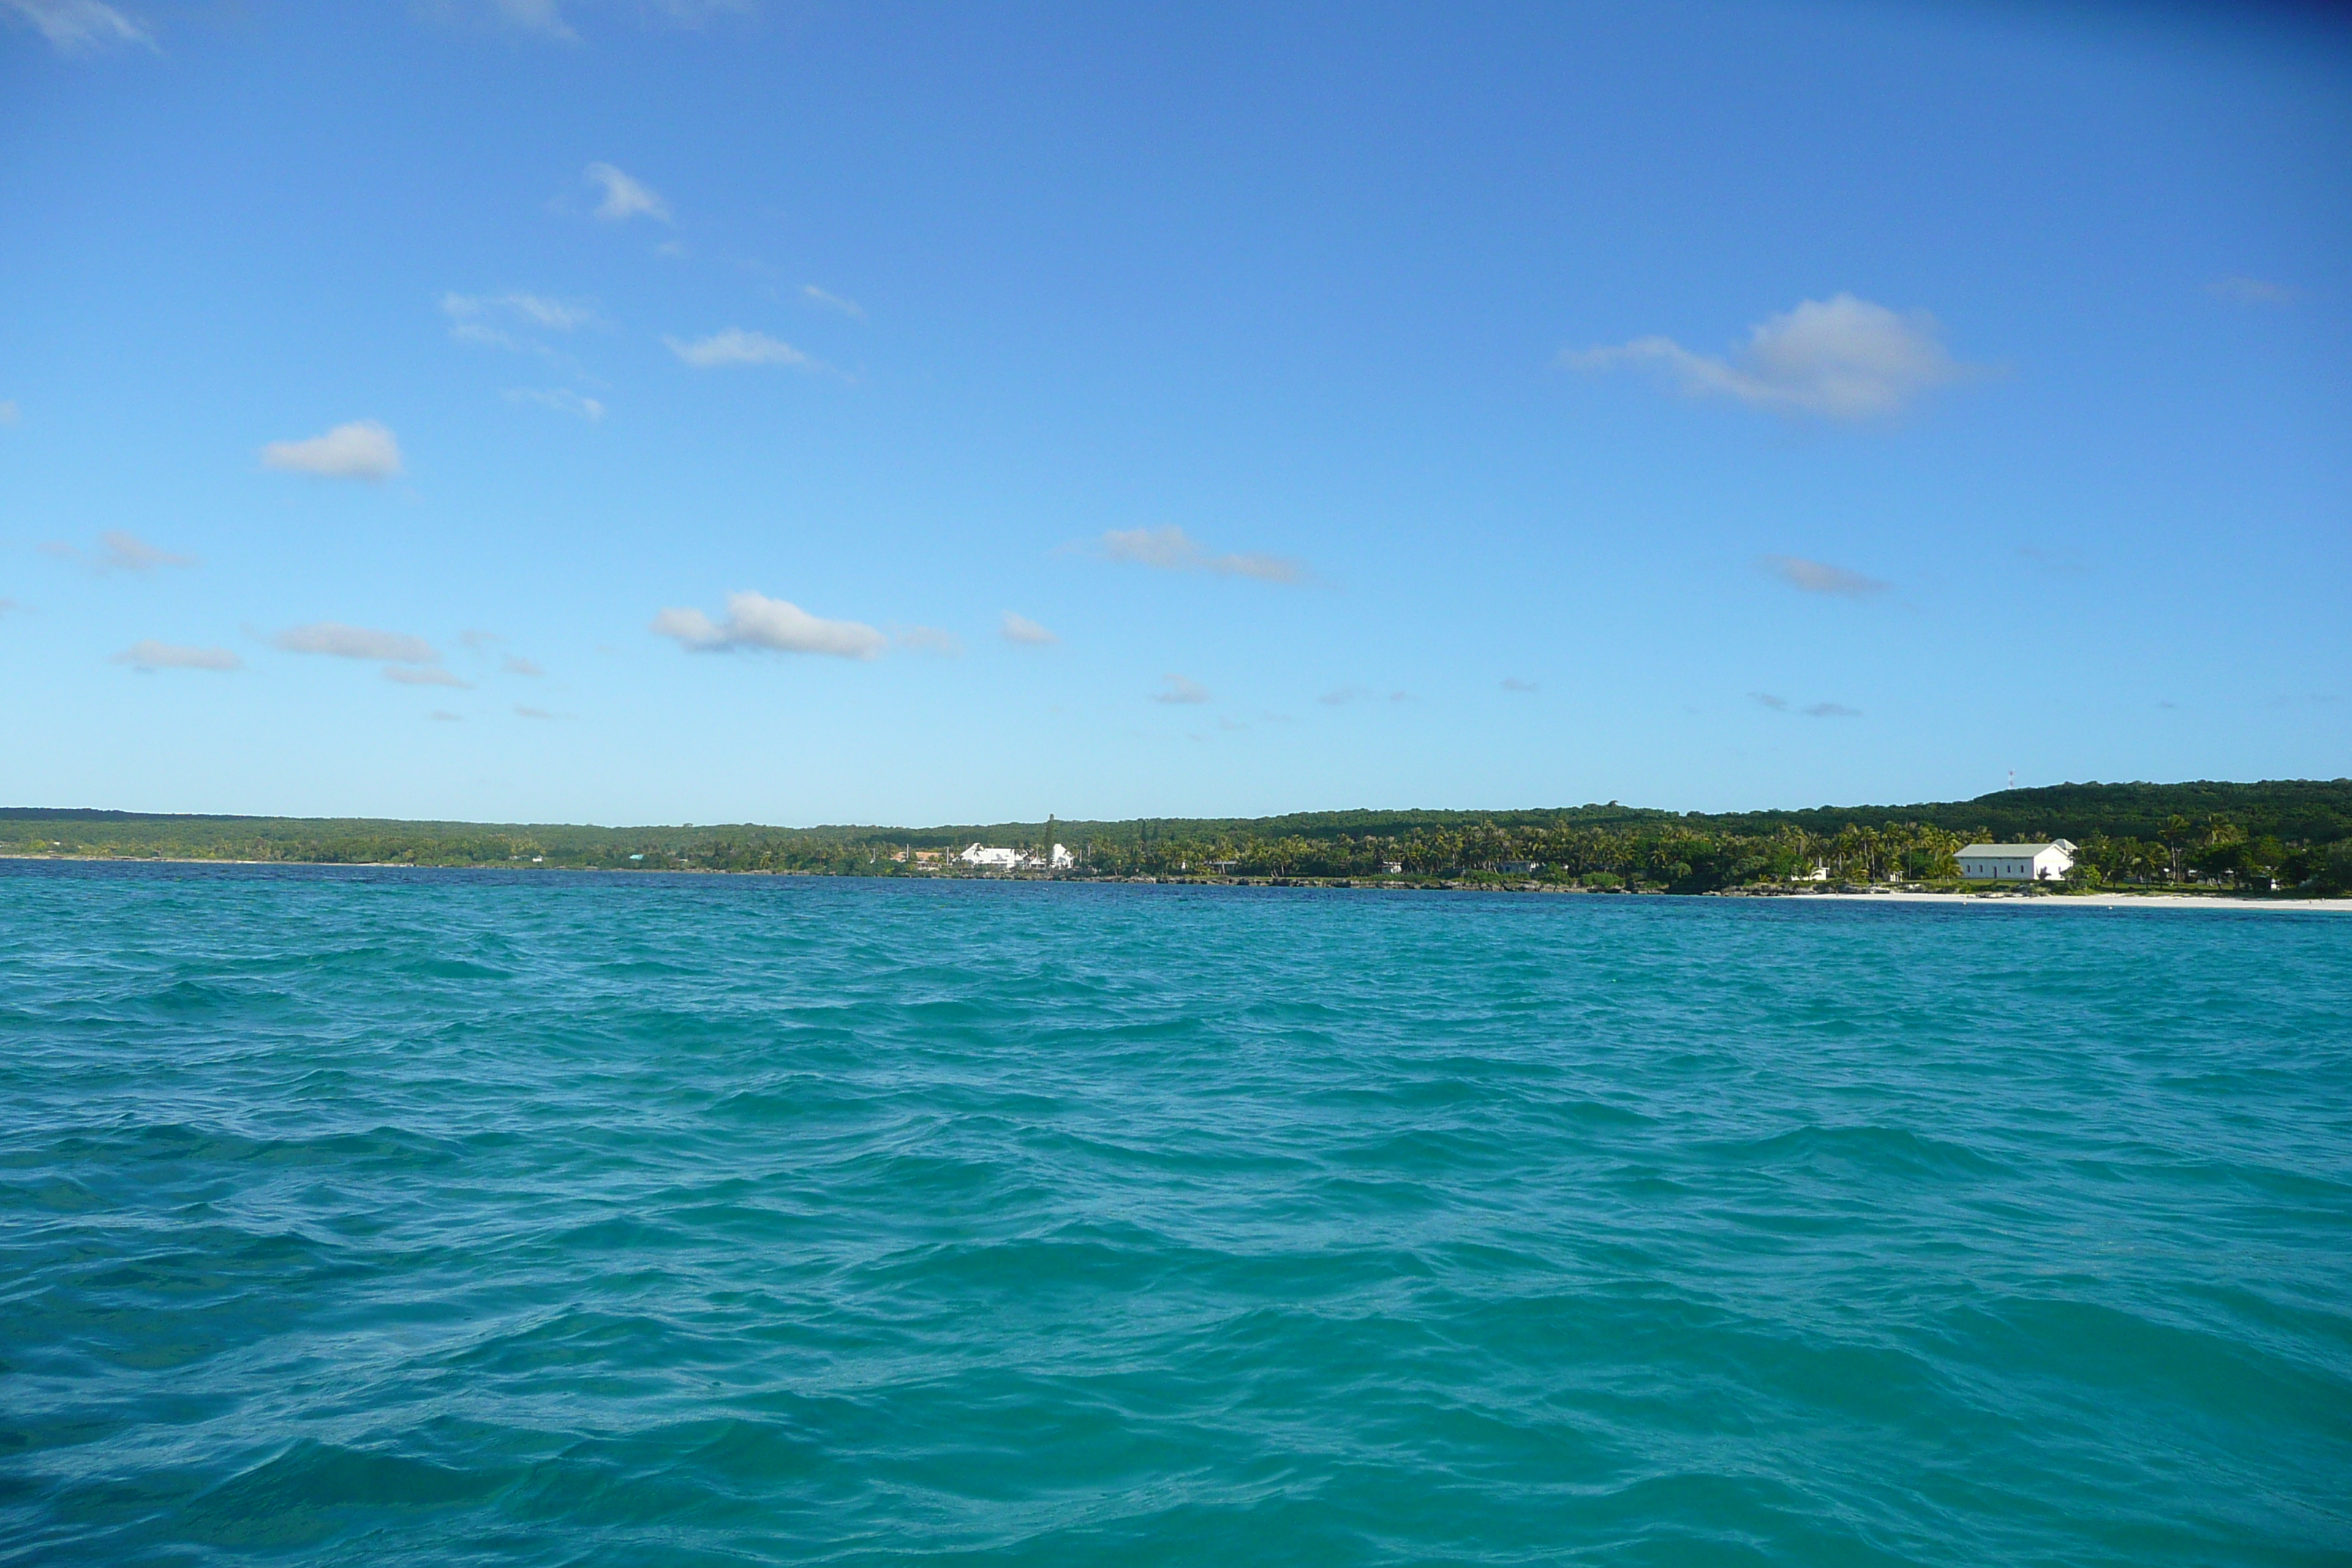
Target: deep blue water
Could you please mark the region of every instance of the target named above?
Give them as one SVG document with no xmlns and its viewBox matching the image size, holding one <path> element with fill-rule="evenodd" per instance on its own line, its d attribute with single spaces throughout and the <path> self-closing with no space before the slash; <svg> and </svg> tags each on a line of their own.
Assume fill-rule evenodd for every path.
<svg viewBox="0 0 2352 1568">
<path fill-rule="evenodd" d="M 0 1563 L 2352 1563 L 2352 916 L 841 880 L 103 866 L 0 862 Z"/>
</svg>

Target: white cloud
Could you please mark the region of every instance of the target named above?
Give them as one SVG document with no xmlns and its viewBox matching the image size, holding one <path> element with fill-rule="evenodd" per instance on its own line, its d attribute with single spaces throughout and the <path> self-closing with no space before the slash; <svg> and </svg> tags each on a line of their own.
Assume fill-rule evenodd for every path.
<svg viewBox="0 0 2352 1568">
<path fill-rule="evenodd" d="M 36 547 L 41 553 L 65 562 L 87 562 L 96 572 L 125 571 L 143 574 L 163 566 L 187 568 L 199 564 L 194 558 L 164 551 L 122 531 L 108 531 L 100 535 L 99 552 L 89 556 L 73 545 L 60 541 L 43 542 Z"/>
<path fill-rule="evenodd" d="M 281 650 L 367 660 L 422 665 L 437 663 L 441 656 L 423 639 L 409 635 L 322 621 L 289 629 L 271 640 Z"/>
<path fill-rule="evenodd" d="M 665 608 L 651 624 L 651 629 L 692 649 L 719 651 L 756 647 L 870 660 L 885 649 L 887 639 L 877 628 L 856 622 L 819 618 L 785 601 L 771 599 L 753 591 L 729 595 L 725 621 L 714 622 L 702 611 L 691 608 Z"/>
<path fill-rule="evenodd" d="M 647 0 L 650 8 L 658 12 L 673 25 L 681 27 L 698 27 L 720 14 L 748 15 L 752 9 L 751 0 Z"/>
<path fill-rule="evenodd" d="M 1891 587 L 1887 583 L 1833 565 L 1792 556 L 1769 555 L 1758 559 L 1759 569 L 1806 593 L 1859 598 L 1884 593 Z"/>
<path fill-rule="evenodd" d="M 666 336 L 663 341 L 681 361 L 698 369 L 734 365 L 784 364 L 813 372 L 827 367 L 785 342 L 761 333 L 730 327 L 701 340 L 689 342 Z"/>
<path fill-rule="evenodd" d="M 387 664 L 381 672 L 386 679 L 405 685 L 444 687 L 470 689 L 472 684 L 440 668 L 407 668 Z"/>
<path fill-rule="evenodd" d="M 564 388 L 541 389 L 516 388 L 507 390 L 503 395 L 508 401 L 520 404 L 528 403 L 575 416 L 592 423 L 601 421 L 606 407 L 598 400 Z"/>
<path fill-rule="evenodd" d="M 494 645 L 506 641 L 502 636 L 481 629 L 469 628 L 459 631 L 458 641 L 470 651 L 478 654 Z"/>
<path fill-rule="evenodd" d="M 524 677 L 540 678 L 545 675 L 544 669 L 536 661 L 519 656 L 509 656 L 502 662 L 501 668 L 504 673 Z"/>
<path fill-rule="evenodd" d="M 13 426 L 18 423 L 21 416 L 19 406 L 15 400 L 0 400 L 0 426 Z"/>
<path fill-rule="evenodd" d="M 462 716 L 455 712 L 445 710 L 434 710 L 427 717 L 430 721 L 453 722 L 462 721 Z"/>
<path fill-rule="evenodd" d="M 1895 414 L 1927 392 L 1967 374 L 1942 348 L 1935 318 L 1922 311 L 1902 314 L 1843 292 L 1826 300 L 1807 300 L 1755 326 L 1734 361 L 1697 354 L 1662 336 L 1645 337 L 1620 346 L 1563 352 L 1559 363 L 1578 369 L 1601 370 L 1625 363 L 1657 365 L 1675 373 L 1691 395 L 1727 395 L 1754 406 L 1855 421 Z"/>
<path fill-rule="evenodd" d="M 518 704 L 511 710 L 517 717 L 534 721 L 558 721 L 571 716 L 531 706 Z"/>
<path fill-rule="evenodd" d="M 578 42 L 578 36 L 564 20 L 558 0 L 492 0 L 492 7 L 500 17 L 519 28 L 568 42 Z"/>
<path fill-rule="evenodd" d="M 1171 525 L 1160 528 L 1106 531 L 1098 544 L 1105 560 L 1138 563 L 1159 570 L 1206 572 L 1217 576 L 1241 576 L 1271 583 L 1294 584 L 1306 581 L 1309 574 L 1302 562 L 1253 552 L 1211 556 L 1180 527 Z"/>
<path fill-rule="evenodd" d="M 866 315 L 862 307 L 853 300 L 834 294 L 814 284 L 805 284 L 801 290 L 803 298 L 814 304 L 861 320 Z"/>
<path fill-rule="evenodd" d="M 138 669 L 184 668 L 228 671 L 243 668 L 243 661 L 236 653 L 222 647 L 172 645 L 150 639 L 141 641 L 113 658 L 113 662 L 127 664 Z"/>
<path fill-rule="evenodd" d="M 1835 702 L 1822 701 L 1793 710 L 1808 718 L 1843 718 L 1863 716 L 1860 710 Z M 1748 695 L 1751 700 L 1775 711 L 1787 712 L 1793 709 L 1790 700 L 1774 694 L 1752 690 Z"/>
<path fill-rule="evenodd" d="M 185 568 L 197 564 L 193 557 L 164 551 L 121 531 L 108 531 L 100 535 L 101 555 L 100 568 L 144 573 L 161 566 Z"/>
<path fill-rule="evenodd" d="M 1525 694 L 1531 694 L 1539 690 L 1538 682 L 1516 677 L 1508 677 L 1500 682 L 1502 689 L 1510 692 Z"/>
<path fill-rule="evenodd" d="M 1375 693 L 1361 685 L 1351 685 L 1325 692 L 1316 700 L 1323 705 L 1339 706 L 1372 697 Z"/>
<path fill-rule="evenodd" d="M 1021 645 L 1040 646 L 1059 643 L 1058 636 L 1045 626 L 1009 609 L 1003 613 L 999 634 L 1006 640 Z"/>
<path fill-rule="evenodd" d="M 266 468 L 321 477 L 380 481 L 402 473 L 402 458 L 394 434 L 376 420 L 361 420 L 340 425 L 321 436 L 301 440 L 272 442 L 261 448 L 261 461 Z"/>
<path fill-rule="evenodd" d="M 452 331 L 467 337 L 466 329 L 489 319 L 507 317 L 546 330 L 569 332 L 583 326 L 598 324 L 601 319 L 592 305 L 518 291 L 497 295 L 463 295 L 450 291 L 443 294 L 440 306 L 455 325 Z M 485 329 L 473 334 L 477 341 L 495 341 L 499 334 Z"/>
<path fill-rule="evenodd" d="M 916 626 L 898 632 L 896 640 L 902 646 L 950 657 L 960 657 L 964 650 L 961 640 L 952 633 L 943 629 L 923 626 Z"/>
<path fill-rule="evenodd" d="M 1163 677 L 1165 690 L 1152 694 L 1152 701 L 1173 705 L 1194 705 L 1207 703 L 1211 699 L 1211 693 L 1197 683 L 1179 674 L 1170 673 Z"/>
<path fill-rule="evenodd" d="M 153 36 L 118 9 L 99 0 L 0 0 L 6 7 L 27 21 L 61 52 L 71 53 L 134 45 L 155 49 Z"/>
<path fill-rule="evenodd" d="M 2208 291 L 2219 298 L 2249 304 L 2283 305 L 2294 303 L 2300 296 L 2300 291 L 2288 286 L 2263 279 L 2242 276 L 2232 276 L 2207 284 Z"/>
<path fill-rule="evenodd" d="M 663 198 L 652 189 L 611 164 L 599 162 L 587 166 L 584 177 L 604 186 L 605 195 L 594 211 L 598 218 L 617 223 L 641 215 L 664 222 L 670 222 L 670 213 Z"/>
</svg>

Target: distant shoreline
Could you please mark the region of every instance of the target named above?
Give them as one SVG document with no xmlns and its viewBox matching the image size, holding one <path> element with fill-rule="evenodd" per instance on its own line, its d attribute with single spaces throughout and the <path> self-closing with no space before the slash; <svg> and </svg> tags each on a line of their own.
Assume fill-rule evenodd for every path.
<svg viewBox="0 0 2352 1568">
<path fill-rule="evenodd" d="M 1927 902 L 1979 906 L 2073 907 L 2116 909 L 2146 908 L 2211 908 L 2352 911 L 2352 899 L 2305 899 L 2228 893 L 2205 894 L 2113 892 L 1992 895 L 1954 892 L 1919 892 L 1887 889 L 1877 891 L 1838 892 L 1785 895 L 1864 902 Z"/>
<path fill-rule="evenodd" d="M 885 877 L 793 869 L 749 870 L 684 867 L 652 869 L 535 865 L 420 865 L 413 862 L 320 861 L 210 858 L 0 853 L 0 860 L 114 865 L 268 867 L 502 873 L 812 878 L 900 881 L 1067 882 L 1087 884 L 1298 889 L 1372 892 L 1462 891 L 1612 899 L 1664 897 L 1702 899 L 1945 904 L 1974 907 L 2235 909 L 2352 912 L 2352 899 L 2301 899 L 2243 893 L 1948 891 L 1750 888 L 1702 893 L 1633 892 L 1529 882 L 1495 886 L 1437 879 L 1408 880 L 1300 878 L 965 876 L 909 873 Z"/>
</svg>

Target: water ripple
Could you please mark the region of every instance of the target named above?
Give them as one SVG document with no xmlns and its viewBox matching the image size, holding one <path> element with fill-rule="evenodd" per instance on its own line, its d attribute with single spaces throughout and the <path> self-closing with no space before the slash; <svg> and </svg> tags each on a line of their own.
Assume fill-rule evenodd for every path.
<svg viewBox="0 0 2352 1568">
<path fill-rule="evenodd" d="M 2330 918 L 1328 892 L 0 862 L 0 1563 L 903 1563 L 907 1562 L 2344 1564 L 2352 1542 L 2352 922 Z"/>
</svg>

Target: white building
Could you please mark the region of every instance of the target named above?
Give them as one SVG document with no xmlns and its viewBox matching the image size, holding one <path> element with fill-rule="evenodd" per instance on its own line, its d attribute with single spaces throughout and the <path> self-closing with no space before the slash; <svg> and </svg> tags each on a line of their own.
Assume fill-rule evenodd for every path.
<svg viewBox="0 0 2352 1568">
<path fill-rule="evenodd" d="M 1017 851 L 1008 847 L 985 847 L 975 842 L 957 855 L 957 859 L 965 865 L 978 868 L 996 870 L 1012 870 L 1017 868 L 1020 858 Z"/>
<path fill-rule="evenodd" d="M 1050 868 L 1056 870 L 1069 868 L 1075 865 L 1074 858 L 1065 846 L 1059 843 L 1055 843 L 1051 846 L 1050 859 Z"/>
<path fill-rule="evenodd" d="M 2040 843 L 2018 844 L 1972 844 L 1960 849 L 1957 856 L 1963 877 L 1973 879 L 2051 881 L 2063 879 L 2073 867 L 2075 846 L 2063 838 Z"/>
</svg>

